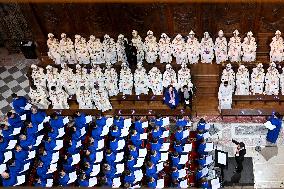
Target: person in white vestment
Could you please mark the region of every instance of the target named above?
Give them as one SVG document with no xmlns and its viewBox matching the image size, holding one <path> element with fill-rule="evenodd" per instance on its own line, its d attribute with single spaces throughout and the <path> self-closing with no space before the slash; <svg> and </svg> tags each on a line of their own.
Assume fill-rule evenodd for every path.
<svg viewBox="0 0 284 189">
<path fill-rule="evenodd" d="M 283 38 L 281 37 L 281 33 L 278 29 L 275 33 L 275 35 L 272 39 L 272 42 L 270 44 L 270 61 L 273 62 L 282 62 L 284 58 L 283 55 L 284 57 L 283 50 L 284 52 L 284 47 Z"/>
<path fill-rule="evenodd" d="M 163 74 L 163 87 L 166 88 L 171 85 L 175 87 L 176 87 L 177 83 L 177 76 L 175 71 L 170 64 L 167 64 L 166 67 L 166 69 L 164 73 Z"/>
<path fill-rule="evenodd" d="M 135 30 L 133 30 L 132 33 L 132 39 L 131 41 L 134 47 L 136 47 L 137 51 L 137 62 L 143 62 L 144 58 L 144 54 L 143 45 L 142 38 L 139 36 L 137 31 Z"/>
<path fill-rule="evenodd" d="M 52 108 L 55 109 L 69 109 L 69 105 L 67 101 L 68 97 L 68 94 L 62 89 L 63 88 L 59 86 L 55 87 L 57 86 L 51 86 L 49 93 L 49 97 L 52 103 Z"/>
<path fill-rule="evenodd" d="M 88 73 L 87 74 L 87 69 L 83 66 L 82 68 L 81 65 L 77 64 L 76 67 L 76 72 L 75 77 L 77 88 L 81 88 L 79 87 L 84 86 L 87 88 L 89 87 L 89 83 L 90 77 Z"/>
<path fill-rule="evenodd" d="M 148 89 L 149 83 L 148 76 L 145 68 L 143 67 L 142 62 L 139 62 L 137 65 L 137 67 L 134 74 L 134 78 L 135 94 L 137 95 L 144 94 L 148 94 L 149 88 Z"/>
<path fill-rule="evenodd" d="M 133 84 L 133 75 L 130 68 L 129 68 L 125 62 L 124 61 L 121 65 L 120 75 L 119 82 L 119 91 L 123 93 L 123 95 L 130 95 L 132 94 Z"/>
<path fill-rule="evenodd" d="M 263 66 L 260 62 L 255 69 L 254 67 L 251 75 L 251 92 L 253 95 L 258 94 L 263 94 L 264 84 L 265 79 L 265 75 L 264 71 Z"/>
<path fill-rule="evenodd" d="M 163 34 L 162 32 L 161 37 L 159 41 L 159 55 L 160 63 L 171 63 L 172 61 L 172 56 L 171 41 L 169 40 L 171 40 L 164 32 Z"/>
<path fill-rule="evenodd" d="M 96 64 L 92 64 L 92 67 L 90 71 L 89 78 L 90 78 L 89 81 L 89 86 L 92 88 L 95 82 L 97 84 L 99 88 L 104 87 L 104 76 L 102 70 L 100 66 Z"/>
<path fill-rule="evenodd" d="M 144 45 L 145 59 L 147 63 L 155 63 L 157 59 L 158 55 L 158 44 L 156 40 L 156 38 L 157 37 L 153 36 L 153 32 L 150 29 L 147 33 L 147 37 L 145 38 Z"/>
<path fill-rule="evenodd" d="M 75 95 L 76 91 L 77 91 L 77 87 L 76 78 L 75 74 L 74 74 L 72 69 L 66 64 L 61 64 L 62 68 L 60 72 L 60 81 L 61 85 L 65 88 L 66 91 L 69 96 Z"/>
<path fill-rule="evenodd" d="M 157 67 L 153 67 L 148 73 L 149 81 L 149 87 L 152 91 L 154 95 L 162 95 L 163 93 L 162 77 L 162 73 L 161 72 Z"/>
<path fill-rule="evenodd" d="M 221 113 L 222 108 L 223 109 L 231 109 L 232 107 L 232 93 L 233 93 L 231 85 L 228 84 L 228 81 L 223 81 L 225 82 L 222 82 L 219 88 L 218 96 L 219 102 L 219 106 L 218 108 Z"/>
<path fill-rule="evenodd" d="M 188 88 L 192 88 L 193 85 L 191 81 L 191 74 L 190 70 L 187 66 L 186 64 L 182 64 L 181 67 L 181 68 L 178 72 L 178 85 L 176 86 L 177 90 L 181 89 L 184 85 L 188 86 Z"/>
<path fill-rule="evenodd" d="M 268 95 L 278 95 L 279 93 L 279 85 L 280 81 L 279 80 L 280 76 L 278 71 L 274 62 L 272 62 L 269 67 L 265 76 L 265 94 Z"/>
<path fill-rule="evenodd" d="M 282 72 L 279 77 L 280 77 L 280 82 L 281 94 L 284 95 L 284 67 L 282 67 Z"/>
<path fill-rule="evenodd" d="M 73 43 L 71 39 L 67 37 L 65 33 L 62 33 L 61 35 L 60 46 L 61 62 L 63 62 L 71 64 L 77 63 L 76 61 L 76 57 Z"/>
<path fill-rule="evenodd" d="M 230 40 L 228 44 L 228 57 L 231 62 L 237 62 L 241 61 L 242 50 L 241 47 L 242 46 L 241 39 L 238 35 L 239 35 L 238 29 L 237 31 L 236 29 L 233 33 L 234 36 L 230 38 Z"/>
<path fill-rule="evenodd" d="M 228 48 L 226 37 L 225 39 L 224 34 L 222 30 L 221 29 L 218 33 L 218 37 L 216 38 L 214 47 L 216 60 L 216 63 L 219 64 L 226 61 L 228 59 L 227 52 L 227 48 Z"/>
<path fill-rule="evenodd" d="M 79 105 L 79 109 L 93 109 L 92 98 L 91 92 L 90 89 L 85 87 L 86 86 L 82 86 L 77 90 L 76 95 L 76 99 Z"/>
<path fill-rule="evenodd" d="M 253 34 L 250 30 L 247 34 L 247 37 L 245 37 L 243 42 L 242 45 L 242 61 L 247 62 L 251 62 L 255 61 L 256 57 L 256 53 L 257 45 L 254 37 L 253 36 L 252 38 Z"/>
<path fill-rule="evenodd" d="M 119 34 L 118 37 L 116 44 L 117 57 L 117 61 L 120 62 L 127 62 L 127 59 L 125 50 L 124 41 L 125 43 L 124 36 L 125 35 Z"/>
<path fill-rule="evenodd" d="M 90 56 L 90 60 L 91 64 L 101 64 L 105 63 L 104 58 L 103 47 L 102 43 L 101 43 L 99 38 L 95 38 L 95 36 L 91 35 L 89 41 L 87 42 L 87 46 Z"/>
<path fill-rule="evenodd" d="M 183 38 L 179 33 L 173 40 L 172 43 L 172 49 L 173 55 L 176 59 L 176 63 L 179 64 L 187 63 L 188 62 L 187 59 L 187 55 L 186 46 L 185 42 Z"/>
<path fill-rule="evenodd" d="M 34 64 L 32 64 L 31 67 L 32 71 L 31 76 L 33 80 L 33 84 L 37 86 L 42 86 L 40 87 L 46 88 L 46 76 L 44 72 L 44 69 Z"/>
<path fill-rule="evenodd" d="M 103 112 L 108 110 L 112 109 L 112 107 L 109 100 L 108 94 L 104 87 L 99 88 L 99 87 L 96 83 L 92 89 L 92 100 L 95 108 Z"/>
<path fill-rule="evenodd" d="M 221 80 L 222 82 L 227 81 L 228 81 L 229 85 L 231 86 L 233 91 L 234 91 L 235 87 L 235 73 L 232 68 L 231 64 L 229 64 L 231 63 L 227 64 L 225 69 L 224 69 L 222 73 Z"/>
<path fill-rule="evenodd" d="M 50 34 L 49 32 L 48 37 L 47 43 L 48 49 L 49 49 L 47 55 L 48 53 L 48 57 L 50 57 L 55 63 L 56 64 L 61 64 L 61 63 L 60 46 L 58 41 L 51 32 Z"/>
<path fill-rule="evenodd" d="M 104 74 L 104 85 L 108 93 L 108 96 L 113 97 L 111 96 L 115 96 L 119 93 L 118 84 L 118 75 L 115 69 L 111 67 L 111 64 L 107 62 L 106 67 Z"/>
<path fill-rule="evenodd" d="M 248 95 L 250 94 L 249 85 L 250 87 L 249 73 L 248 69 L 243 65 L 240 65 L 236 74 L 236 88 L 235 95 Z"/>
<path fill-rule="evenodd" d="M 40 109 L 48 109 L 50 103 L 47 99 L 49 96 L 47 90 L 41 86 L 31 85 L 30 90 L 28 94 L 28 95 L 31 100 L 31 104 L 36 106 Z"/>
<path fill-rule="evenodd" d="M 76 58 L 79 64 L 89 64 L 90 62 L 90 57 L 87 46 L 86 39 L 82 37 L 79 35 L 75 35 L 75 42 L 74 47 L 75 45 Z"/>
<path fill-rule="evenodd" d="M 59 86 L 61 87 L 62 85 L 60 81 L 60 75 L 58 71 L 58 68 L 53 67 L 49 65 L 47 66 L 46 67 L 46 74 L 47 88 L 50 90 L 51 87 L 54 86 Z"/>
<path fill-rule="evenodd" d="M 208 32 L 205 32 L 200 44 L 200 48 L 201 62 L 204 63 L 212 63 L 214 56 L 214 45 L 213 41 Z"/>
<path fill-rule="evenodd" d="M 188 62 L 192 64 L 198 63 L 199 59 L 200 51 L 200 44 L 198 40 L 195 36 L 195 33 L 191 30 L 188 37 L 186 45 L 187 56 L 188 58 Z"/>
<path fill-rule="evenodd" d="M 117 61 L 116 44 L 117 43 L 115 43 L 113 38 L 110 38 L 110 36 L 106 34 L 104 36 L 103 46 L 104 54 L 104 59 L 106 63 L 108 63 L 115 64 Z"/>
</svg>

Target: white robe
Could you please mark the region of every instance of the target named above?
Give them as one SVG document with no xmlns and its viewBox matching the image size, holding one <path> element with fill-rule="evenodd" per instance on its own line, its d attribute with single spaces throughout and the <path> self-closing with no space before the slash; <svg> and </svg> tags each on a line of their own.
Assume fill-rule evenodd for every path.
<svg viewBox="0 0 284 189">
<path fill-rule="evenodd" d="M 132 42 L 134 47 L 136 47 L 137 51 L 137 62 L 143 62 L 144 58 L 144 56 L 143 43 L 141 38 L 138 34 L 135 38 L 132 38 Z"/>
<path fill-rule="evenodd" d="M 79 109 L 93 109 L 92 98 L 91 92 L 90 90 L 86 88 L 84 91 L 79 89 L 77 90 L 76 95 L 76 99 L 79 105 Z"/>
<path fill-rule="evenodd" d="M 181 68 L 178 72 L 178 85 L 176 87 L 177 89 L 181 89 L 184 85 L 186 85 L 190 88 L 192 87 L 191 76 L 190 69 L 188 68 Z"/>
<path fill-rule="evenodd" d="M 36 106 L 40 109 L 48 109 L 48 108 L 50 104 L 50 102 L 46 99 L 48 98 L 48 94 L 45 88 L 44 88 L 40 86 L 38 86 L 36 90 L 34 90 L 30 88 L 29 95 L 28 93 L 30 100 L 31 98 L 31 104 Z"/>
<path fill-rule="evenodd" d="M 281 62 L 283 61 L 283 57 L 284 53 L 283 55 L 284 48 L 283 39 L 284 38 L 280 37 L 277 39 L 275 36 L 274 38 L 273 36 L 272 41 L 270 44 L 270 49 L 271 47 L 270 54 L 270 62 Z"/>
<path fill-rule="evenodd" d="M 172 52 L 170 38 L 165 39 L 161 38 L 159 41 L 159 55 L 160 63 L 171 63 L 172 61 Z"/>
<path fill-rule="evenodd" d="M 51 86 L 52 87 L 53 86 L 57 87 L 61 87 L 62 85 L 62 83 L 60 81 L 60 74 L 58 73 L 58 69 L 56 68 L 52 68 L 52 72 L 48 71 L 47 70 L 46 76 L 47 86 L 50 91 Z"/>
<path fill-rule="evenodd" d="M 187 63 L 188 62 L 187 59 L 187 55 L 186 46 L 184 40 L 184 39 L 177 40 L 179 39 L 175 38 L 172 42 L 172 45 L 173 55 L 176 59 L 176 63 L 179 64 Z"/>
<path fill-rule="evenodd" d="M 118 39 L 116 45 L 117 57 L 117 61 L 122 62 L 127 62 L 127 58 L 124 45 L 124 40 Z"/>
<path fill-rule="evenodd" d="M 75 47 L 76 51 L 76 58 L 79 64 L 89 64 L 90 62 L 90 57 L 87 47 L 86 43 L 79 43 L 81 44 L 77 44 L 77 48 L 75 43 L 75 45 L 76 49 Z"/>
<path fill-rule="evenodd" d="M 82 86 L 86 87 L 84 88 L 89 88 L 90 86 L 89 87 L 90 81 L 89 83 L 90 77 L 88 73 L 87 75 L 87 69 L 85 68 L 80 68 L 82 69 L 77 69 L 76 72 L 75 76 L 76 84 L 78 89 Z"/>
<path fill-rule="evenodd" d="M 87 46 L 90 56 L 90 62 L 93 64 L 101 64 L 105 63 L 104 58 L 103 50 L 103 46 L 99 39 L 98 39 L 94 41 L 90 39 L 87 44 Z"/>
<path fill-rule="evenodd" d="M 108 39 L 103 41 L 104 58 L 105 62 L 108 63 L 115 64 L 117 62 L 116 45 L 116 44 L 112 38 Z"/>
<path fill-rule="evenodd" d="M 230 85 L 229 84 L 226 88 L 224 85 L 225 84 L 221 84 L 219 88 L 218 96 L 219 102 L 219 111 L 221 112 L 222 109 L 231 109 L 232 107 L 232 89 Z"/>
<path fill-rule="evenodd" d="M 159 69 L 155 70 L 156 69 L 152 69 L 157 67 L 153 67 L 149 72 L 148 74 L 149 78 L 149 87 L 152 91 L 154 95 L 162 95 L 163 93 L 162 76 L 162 75 Z"/>
<path fill-rule="evenodd" d="M 265 94 L 270 95 L 278 95 L 279 93 L 279 73 L 277 69 L 275 68 L 272 70 L 268 69 L 268 70 L 265 76 Z"/>
<path fill-rule="evenodd" d="M 50 90 L 49 95 L 50 99 L 52 102 L 53 109 L 69 109 L 69 105 L 67 101 L 68 97 L 68 94 L 64 91 L 61 89 L 58 88 L 54 91 Z"/>
<path fill-rule="evenodd" d="M 193 64 L 198 63 L 199 59 L 200 51 L 200 43 L 199 43 L 197 38 L 193 37 L 195 38 L 188 37 L 187 44 L 186 42 L 187 55 L 189 63 Z"/>
<path fill-rule="evenodd" d="M 246 36 L 244 39 L 244 42 L 242 44 L 242 52 L 243 56 L 242 57 L 242 61 L 247 62 L 251 62 L 255 61 L 256 57 L 256 50 L 257 46 L 255 40 L 255 38 L 253 37 L 251 37 L 250 42 Z"/>
<path fill-rule="evenodd" d="M 150 38 L 148 36 L 145 38 L 144 47 L 145 55 L 145 59 L 147 63 L 155 63 L 157 59 L 158 55 L 158 45 L 156 41 L 156 37 L 152 36 L 154 37 Z"/>
<path fill-rule="evenodd" d="M 174 70 L 172 69 L 168 70 L 164 70 L 166 71 L 163 73 L 163 87 L 167 88 L 169 85 L 173 85 L 175 88 L 177 84 L 177 76 Z"/>
<path fill-rule="evenodd" d="M 91 88 L 93 88 L 95 83 L 97 83 L 101 89 L 101 87 L 104 87 L 104 78 L 102 70 L 100 67 L 95 67 L 97 68 L 93 68 L 91 69 L 89 77 L 90 77 L 89 82 L 90 89 Z"/>
<path fill-rule="evenodd" d="M 68 95 L 70 96 L 75 94 L 77 90 L 76 83 L 75 74 L 73 74 L 73 72 L 71 68 L 67 68 L 69 69 L 62 69 L 60 73 L 60 79 L 61 85 L 65 88 Z"/>
<path fill-rule="evenodd" d="M 206 38 L 202 38 L 200 45 L 201 55 L 201 62 L 204 63 L 212 63 L 212 61 L 214 57 L 214 45 L 213 41 L 211 37 L 207 38 L 206 40 Z"/>
<path fill-rule="evenodd" d="M 47 45 L 49 50 L 48 53 L 47 53 L 50 58 L 56 63 L 54 64 L 59 64 L 57 65 L 61 64 L 61 59 L 60 48 L 58 40 L 56 39 L 50 40 L 52 39 L 48 39 L 47 41 Z"/>
<path fill-rule="evenodd" d="M 60 42 L 60 50 L 61 58 L 61 62 L 65 62 L 71 64 L 77 63 L 76 61 L 76 57 L 73 43 L 70 38 L 66 38 L 66 40 L 61 39 Z"/>
<path fill-rule="evenodd" d="M 134 81 L 135 91 L 136 95 L 144 94 L 148 94 L 149 88 L 148 89 L 149 83 L 148 76 L 146 72 L 145 68 L 142 67 L 141 69 L 136 68 L 134 75 Z"/>
<path fill-rule="evenodd" d="M 118 86 L 118 76 L 116 70 L 113 68 L 109 68 L 111 69 L 106 69 L 104 75 L 104 85 L 108 93 L 108 96 L 115 96 L 119 93 Z"/>
<path fill-rule="evenodd" d="M 109 98 L 107 94 L 107 91 L 103 88 L 102 88 L 99 90 L 98 90 L 94 88 L 92 90 L 92 100 L 95 105 L 94 109 L 95 108 L 97 108 L 97 109 L 102 111 L 103 112 L 109 110 L 113 109 L 112 108 L 112 107 L 110 103 Z"/>
<path fill-rule="evenodd" d="M 229 42 L 228 45 L 229 48 L 228 53 L 229 60 L 232 62 L 237 62 L 241 61 L 241 56 L 242 52 L 241 47 L 242 46 L 240 37 L 231 37 Z"/>
<path fill-rule="evenodd" d="M 249 77 L 249 73 L 247 69 L 245 70 L 247 71 L 243 72 L 238 71 L 236 75 L 236 89 L 235 94 L 238 95 L 249 95 L 249 88 L 250 84 Z"/>
<path fill-rule="evenodd" d="M 226 70 L 228 69 L 224 69 L 222 73 L 221 80 L 222 82 L 227 81 L 228 81 L 229 85 L 231 85 L 233 92 L 235 88 L 235 73 L 232 69 Z"/>
<path fill-rule="evenodd" d="M 45 76 L 43 68 L 38 68 L 38 70 L 33 69 L 32 72 L 31 76 L 33 80 L 34 85 L 44 87 L 42 88 L 46 88 L 46 74 Z"/>
<path fill-rule="evenodd" d="M 225 37 L 220 38 L 219 36 L 218 38 L 216 38 L 214 49 L 215 51 L 216 63 L 219 64 L 222 62 L 224 62 L 228 59 L 227 52 L 227 41 Z"/>
<path fill-rule="evenodd" d="M 127 69 L 121 69 L 120 73 L 119 86 L 119 91 L 123 93 L 123 95 L 130 95 L 132 94 L 133 84 L 133 74 L 131 73 L 131 69 L 129 68 L 125 68 Z"/>
<path fill-rule="evenodd" d="M 281 94 L 284 95 L 284 72 L 282 69 L 282 72 L 279 77 L 280 77 L 280 82 Z"/>
<path fill-rule="evenodd" d="M 253 68 L 253 71 L 251 75 L 251 91 L 253 95 L 256 94 L 263 94 L 264 84 L 265 76 L 264 69 L 261 69 L 259 72 L 258 68 Z"/>
</svg>

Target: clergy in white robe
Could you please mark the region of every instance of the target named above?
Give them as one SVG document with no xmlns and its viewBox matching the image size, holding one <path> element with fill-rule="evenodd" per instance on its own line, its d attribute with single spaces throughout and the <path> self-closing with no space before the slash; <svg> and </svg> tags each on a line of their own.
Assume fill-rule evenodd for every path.
<svg viewBox="0 0 284 189">
<path fill-rule="evenodd" d="M 125 62 L 121 64 L 120 76 L 119 81 L 119 91 L 123 93 L 123 95 L 130 95 L 132 94 L 133 84 L 133 75 L 130 68 L 129 68 Z"/>
<path fill-rule="evenodd" d="M 250 93 L 249 88 L 250 84 L 249 75 L 248 69 L 243 65 L 240 65 L 236 74 L 236 89 L 235 94 L 238 95 L 249 95 Z"/>
<path fill-rule="evenodd" d="M 41 86 L 37 86 L 33 85 L 30 88 L 29 95 L 28 93 L 30 100 L 31 98 L 31 104 L 36 106 L 40 109 L 48 109 L 50 103 L 47 99 L 49 96 L 47 90 Z"/>
<path fill-rule="evenodd" d="M 144 45 L 145 59 L 147 63 L 155 63 L 157 59 L 158 55 L 158 44 L 156 40 L 156 38 L 157 37 L 153 36 L 153 32 L 149 30 L 147 33 L 147 37 L 145 38 Z"/>
<path fill-rule="evenodd" d="M 143 62 L 144 58 L 144 54 L 143 45 L 142 38 L 139 36 L 137 31 L 135 30 L 133 30 L 132 33 L 132 39 L 131 41 L 134 47 L 136 47 L 137 51 L 137 62 Z"/>
<path fill-rule="evenodd" d="M 176 88 L 177 88 L 177 90 L 182 88 L 182 87 L 186 85 L 187 86 L 189 87 L 187 88 L 192 88 L 193 85 L 191 81 L 191 74 L 190 70 L 187 66 L 186 64 L 183 64 L 182 63 L 181 68 L 178 72 L 178 84 Z"/>
<path fill-rule="evenodd" d="M 90 89 L 85 87 L 86 86 L 82 86 L 77 90 L 76 95 L 76 99 L 79 105 L 79 109 L 93 109 L 92 98 L 91 90 Z"/>
<path fill-rule="evenodd" d="M 212 61 L 214 57 L 214 45 L 213 41 L 208 32 L 205 32 L 200 44 L 200 48 L 201 52 L 200 51 L 201 58 L 201 62 L 204 63 L 212 63 Z"/>
<path fill-rule="evenodd" d="M 56 64 L 60 64 L 61 62 L 60 48 L 58 40 L 56 39 L 52 33 L 49 33 L 48 36 L 47 44 L 48 48 L 49 49 L 47 55 L 48 53 L 48 55 L 55 63 Z"/>
<path fill-rule="evenodd" d="M 177 84 L 177 77 L 176 72 L 175 72 L 170 64 L 167 64 L 166 67 L 166 69 L 164 73 L 163 74 L 163 87 L 166 88 L 170 85 L 174 86 L 175 88 Z"/>
<path fill-rule="evenodd" d="M 120 62 L 127 62 L 127 59 L 125 50 L 124 41 L 125 43 L 124 36 L 125 35 L 119 34 L 118 37 L 116 44 L 117 57 L 117 61 Z"/>
<path fill-rule="evenodd" d="M 159 45 L 159 55 L 160 63 L 171 63 L 172 59 L 172 55 L 171 42 L 169 37 L 164 33 L 162 33 L 159 42 L 158 47 Z"/>
<path fill-rule="evenodd" d="M 108 96 L 115 96 L 119 93 L 118 86 L 118 75 L 115 69 L 111 67 L 111 64 L 109 63 L 106 64 L 106 69 L 104 73 L 104 85 L 108 93 Z"/>
<path fill-rule="evenodd" d="M 115 64 L 117 61 L 116 44 L 117 43 L 115 43 L 113 38 L 110 38 L 110 36 L 106 34 L 104 37 L 103 45 L 104 55 L 104 59 L 106 63 L 108 63 Z"/>
<path fill-rule="evenodd" d="M 109 100 L 109 98 L 106 90 L 99 90 L 99 104 L 100 102 L 99 109 L 103 112 L 113 109 L 112 108 L 112 106 Z"/>
<path fill-rule="evenodd" d="M 73 43 L 71 39 L 69 38 L 67 38 L 65 33 L 62 33 L 61 35 L 60 46 L 61 62 L 63 62 L 71 64 L 77 63 L 76 61 L 76 57 Z"/>
<path fill-rule="evenodd" d="M 46 76 L 44 72 L 44 69 L 34 64 L 32 64 L 31 67 L 32 71 L 31 76 L 33 80 L 33 84 L 37 86 L 42 86 L 40 87 L 46 88 Z"/>
<path fill-rule="evenodd" d="M 191 30 L 188 37 L 186 45 L 187 56 L 188 58 L 188 62 L 192 64 L 198 63 L 199 59 L 200 51 L 200 44 L 198 40 L 195 36 L 195 33 Z"/>
<path fill-rule="evenodd" d="M 92 64 L 92 67 L 90 71 L 89 78 L 90 78 L 89 83 L 90 81 L 89 85 L 92 89 L 95 83 L 100 87 L 98 88 L 104 87 L 104 76 L 102 70 L 100 66 L 96 64 Z"/>
<path fill-rule="evenodd" d="M 77 87 L 76 78 L 75 74 L 74 74 L 72 69 L 66 64 L 61 64 L 62 68 L 60 72 L 60 81 L 61 85 L 65 88 L 66 91 L 69 96 L 75 95 L 76 91 L 77 91 Z"/>
<path fill-rule="evenodd" d="M 269 67 L 265 76 L 265 94 L 268 95 L 278 95 L 279 93 L 279 77 L 280 79 L 279 73 L 274 62 L 272 62 Z"/>
<path fill-rule="evenodd" d="M 75 43 L 74 45 L 76 54 L 76 58 L 79 64 L 89 64 L 90 62 L 90 57 L 87 46 L 85 38 L 84 38 L 79 35 L 75 35 Z"/>
<path fill-rule="evenodd" d="M 233 32 L 234 36 L 230 38 L 230 40 L 228 44 L 228 57 L 231 62 L 237 62 L 241 61 L 241 56 L 242 52 L 241 45 L 242 47 L 241 39 L 242 38 L 238 37 L 239 33 L 238 30 L 236 30 Z"/>
<path fill-rule="evenodd" d="M 60 87 L 62 86 L 60 80 L 60 75 L 58 71 L 58 68 L 53 67 L 49 65 L 47 66 L 46 67 L 46 74 L 47 88 L 50 90 L 51 87 L 54 86 L 60 86 Z"/>
<path fill-rule="evenodd" d="M 254 37 L 253 36 L 252 38 L 253 34 L 251 31 L 247 33 L 247 37 L 245 37 L 243 42 L 242 45 L 242 61 L 247 62 L 251 62 L 255 61 L 256 57 L 256 51 L 257 45 Z"/>
<path fill-rule="evenodd" d="M 172 49 L 173 55 L 176 59 L 176 63 L 179 64 L 187 63 L 187 55 L 186 46 L 185 42 L 183 38 L 179 33 L 174 39 L 172 42 Z"/>
<path fill-rule="evenodd" d="M 218 96 L 219 102 L 219 108 L 218 106 L 220 113 L 222 109 L 231 109 L 232 107 L 232 92 L 233 94 L 232 88 L 228 83 L 228 81 L 226 81 L 222 83 L 221 84 L 219 88 Z"/>
<path fill-rule="evenodd" d="M 227 56 L 227 41 L 222 30 L 221 29 L 218 33 L 218 37 L 216 38 L 214 47 L 216 60 L 216 63 L 219 64 L 226 61 L 228 57 Z"/>
<path fill-rule="evenodd" d="M 69 105 L 67 101 L 68 97 L 68 94 L 62 89 L 63 88 L 58 86 L 58 87 L 53 86 L 50 88 L 49 95 L 50 99 L 52 103 L 52 108 L 55 109 L 69 109 Z"/>
<path fill-rule="evenodd" d="M 221 80 L 223 82 L 228 81 L 229 85 L 231 86 L 233 91 L 234 91 L 235 87 L 235 73 L 232 68 L 231 64 L 229 64 L 231 63 L 227 64 L 225 69 L 224 69 L 222 73 Z"/>
<path fill-rule="evenodd" d="M 283 38 L 281 37 L 281 33 L 278 29 L 275 33 L 275 35 L 272 39 L 272 42 L 270 44 L 270 61 L 273 62 L 282 62 L 283 60 L 283 55 L 284 47 Z"/>
<path fill-rule="evenodd" d="M 162 77 L 162 73 L 161 72 L 157 67 L 153 67 L 148 73 L 149 81 L 149 87 L 152 91 L 154 95 L 162 95 L 163 93 Z"/>
<path fill-rule="evenodd" d="M 281 94 L 284 95 L 284 67 L 282 67 L 282 72 L 279 77 L 280 77 L 280 82 Z"/>
<path fill-rule="evenodd" d="M 103 47 L 102 43 L 101 43 L 99 38 L 95 38 L 95 36 L 91 35 L 89 41 L 87 42 L 87 46 L 90 56 L 90 60 L 91 64 L 101 64 L 105 62 L 104 60 Z"/>
<path fill-rule="evenodd" d="M 253 95 L 258 94 L 263 94 L 264 84 L 265 79 L 265 75 L 264 71 L 263 66 L 260 62 L 255 69 L 254 67 L 251 75 L 251 92 Z"/>
<path fill-rule="evenodd" d="M 139 62 L 137 65 L 137 67 L 134 74 L 134 78 L 135 94 L 137 95 L 144 94 L 148 94 L 149 88 L 148 89 L 149 83 L 148 76 L 145 68 L 143 67 L 142 62 Z"/>
<path fill-rule="evenodd" d="M 75 77 L 77 88 L 81 88 L 79 87 L 84 86 L 87 88 L 89 87 L 90 76 L 87 72 L 87 69 L 83 66 L 82 68 L 78 63 L 76 66 L 76 72 Z"/>
</svg>

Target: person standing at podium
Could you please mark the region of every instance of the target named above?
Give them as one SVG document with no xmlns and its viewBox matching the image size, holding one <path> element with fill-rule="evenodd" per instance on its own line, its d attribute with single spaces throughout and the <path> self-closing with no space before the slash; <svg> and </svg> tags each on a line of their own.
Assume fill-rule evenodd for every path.
<svg viewBox="0 0 284 189">
<path fill-rule="evenodd" d="M 243 171 L 243 166 L 242 164 L 244 160 L 244 157 L 246 153 L 245 144 L 242 142 L 237 142 L 237 141 L 232 139 L 232 142 L 236 144 L 237 146 L 237 148 L 235 154 L 235 160 L 237 164 L 237 165 L 234 172 L 241 173 L 242 169 Z"/>
</svg>

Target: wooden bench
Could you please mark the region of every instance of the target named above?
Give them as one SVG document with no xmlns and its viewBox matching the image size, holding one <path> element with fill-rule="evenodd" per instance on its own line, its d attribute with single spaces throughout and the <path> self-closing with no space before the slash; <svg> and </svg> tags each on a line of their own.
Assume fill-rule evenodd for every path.
<svg viewBox="0 0 284 189">
<path fill-rule="evenodd" d="M 237 102 L 245 101 L 249 101 L 250 105 L 253 101 L 263 101 L 265 105 L 266 102 L 278 102 L 281 106 L 281 104 L 284 100 L 284 95 L 233 95 L 232 100 L 235 104 L 236 106 Z"/>
</svg>

